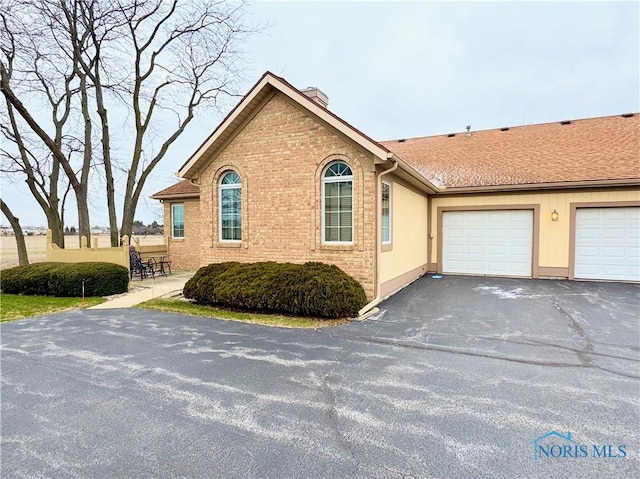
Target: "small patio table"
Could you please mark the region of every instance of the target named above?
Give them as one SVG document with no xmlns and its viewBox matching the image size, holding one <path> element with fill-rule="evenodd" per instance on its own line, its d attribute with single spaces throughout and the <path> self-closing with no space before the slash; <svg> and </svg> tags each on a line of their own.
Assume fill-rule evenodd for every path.
<svg viewBox="0 0 640 479">
<path fill-rule="evenodd" d="M 148 257 L 150 262 L 151 261 L 154 266 L 154 270 L 162 275 L 167 276 L 167 269 L 169 274 L 171 274 L 171 261 L 167 255 L 152 255 Z"/>
</svg>

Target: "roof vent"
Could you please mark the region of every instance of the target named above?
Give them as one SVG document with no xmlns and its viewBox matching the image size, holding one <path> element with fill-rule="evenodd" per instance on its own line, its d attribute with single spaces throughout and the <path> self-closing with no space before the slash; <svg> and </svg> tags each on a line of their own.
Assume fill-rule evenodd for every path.
<svg viewBox="0 0 640 479">
<path fill-rule="evenodd" d="M 567 125 L 571 124 L 571 121 L 569 120 L 565 120 L 567 121 L 562 121 L 561 120 L 560 125 Z"/>
<path fill-rule="evenodd" d="M 626 113 L 621 115 L 622 118 L 626 118 L 633 117 L 634 115 L 634 113 Z"/>
<path fill-rule="evenodd" d="M 467 125 L 466 127 L 466 131 L 465 135 L 467 138 L 472 136 L 471 131 L 471 125 Z"/>
<path fill-rule="evenodd" d="M 504 127 L 499 130 L 501 131 L 507 131 L 511 128 L 507 127 Z"/>
<path fill-rule="evenodd" d="M 316 87 L 309 87 L 301 91 L 303 94 L 322 106 L 326 108 L 329 100 L 327 95 L 318 88 Z"/>
<path fill-rule="evenodd" d="M 406 139 L 399 139 L 398 142 L 401 143 L 406 141 Z"/>
<path fill-rule="evenodd" d="M 451 133 L 447 135 L 449 138 L 457 136 L 456 135 L 455 133 Z"/>
</svg>

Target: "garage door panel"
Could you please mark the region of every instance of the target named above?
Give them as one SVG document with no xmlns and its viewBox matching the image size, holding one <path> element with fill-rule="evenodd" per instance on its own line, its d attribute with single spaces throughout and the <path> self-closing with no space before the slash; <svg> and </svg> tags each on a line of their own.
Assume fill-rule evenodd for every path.
<svg viewBox="0 0 640 479">
<path fill-rule="evenodd" d="M 640 281 L 640 207 L 613 207 L 611 208 L 580 208 L 576 209 L 574 275 L 578 279 L 593 279 L 635 281 Z"/>
<path fill-rule="evenodd" d="M 576 255 L 581 257 L 590 258 L 597 258 L 599 255 L 599 250 L 598 246 L 578 246 L 580 247 L 576 247 Z"/>
<path fill-rule="evenodd" d="M 530 251 L 530 247 L 527 245 L 512 245 L 514 244 L 510 245 L 508 249 L 508 253 L 512 256 L 516 257 L 519 256 L 526 257 Z M 504 253 L 503 249 L 500 253 Z"/>
<path fill-rule="evenodd" d="M 463 220 L 463 223 L 469 225 L 484 225 L 486 216 L 483 213 L 485 212 L 478 212 L 476 213 L 480 213 L 480 214 L 474 215 Z"/>
<path fill-rule="evenodd" d="M 632 247 L 631 246 L 625 248 L 625 255 L 628 260 L 640 259 L 640 248 Z"/>
<path fill-rule="evenodd" d="M 485 232 L 479 229 L 475 228 L 469 228 L 467 232 L 467 238 L 471 239 L 480 240 L 484 238 L 485 236 Z"/>
<path fill-rule="evenodd" d="M 508 274 L 509 270 L 503 262 L 489 262 L 488 261 L 485 274 L 496 275 L 501 275 Z"/>
<path fill-rule="evenodd" d="M 443 269 L 444 273 L 482 274 L 508 276 L 531 276 L 532 268 L 533 211 L 529 210 L 490 210 L 492 211 L 443 212 Z"/>
<path fill-rule="evenodd" d="M 511 226 L 522 226 L 528 228 L 531 223 L 531 215 L 523 215 L 521 211 L 511 211 L 508 216 L 509 222 Z"/>
<path fill-rule="evenodd" d="M 464 222 L 464 218 L 453 216 L 446 216 L 446 214 L 443 218 L 443 225 L 450 225 L 463 224 Z"/>
<path fill-rule="evenodd" d="M 449 264 L 452 269 L 456 271 L 461 271 L 463 267 L 463 263 L 461 261 L 451 260 L 450 260 Z"/>
<path fill-rule="evenodd" d="M 477 274 L 481 274 L 484 268 L 484 262 L 482 261 L 468 261 L 466 265 L 460 267 L 460 268 L 457 272 L 463 273 L 466 272 Z"/>
<path fill-rule="evenodd" d="M 509 238 L 513 241 L 514 240 L 518 242 L 527 243 L 531 243 L 531 236 L 532 232 L 531 229 L 527 230 L 517 229 L 511 229 L 508 233 Z"/>
<path fill-rule="evenodd" d="M 491 228 L 493 229 L 489 229 L 486 233 L 486 238 L 489 240 L 501 240 L 505 235 L 506 230 L 504 229 L 499 229 Z"/>
<path fill-rule="evenodd" d="M 609 209 L 604 216 L 601 212 L 598 216 L 600 219 L 605 216 L 607 220 L 615 221 L 624 220 L 627 218 L 627 212 L 622 208 L 609 208 Z"/>
<path fill-rule="evenodd" d="M 475 256 L 480 258 L 485 254 L 485 250 L 484 245 L 480 244 L 472 244 L 474 245 L 469 245 L 467 248 L 467 253 L 469 257 L 471 257 Z"/>
<path fill-rule="evenodd" d="M 624 259 L 626 255 L 625 252 L 626 248 L 623 246 L 605 246 L 601 248 L 601 253 L 605 258 L 618 259 Z"/>
<path fill-rule="evenodd" d="M 604 273 L 613 277 L 623 278 L 624 276 L 624 266 L 606 265 L 603 268 Z"/>
<path fill-rule="evenodd" d="M 585 223 L 591 221 L 595 221 L 599 220 L 599 216 L 600 216 L 599 212 L 594 209 L 581 209 L 580 212 L 581 218 Z"/>
<path fill-rule="evenodd" d="M 464 238 L 464 231 L 460 229 L 452 229 L 447 232 L 446 238 L 451 239 L 460 239 Z"/>
<path fill-rule="evenodd" d="M 600 229 L 595 226 L 589 227 L 583 225 L 581 229 L 576 233 L 576 239 L 589 239 L 598 238 L 600 233 Z"/>
<path fill-rule="evenodd" d="M 627 228 L 621 227 L 616 228 L 612 227 L 610 228 L 606 228 L 603 230 L 601 232 L 602 237 L 610 241 L 624 241 L 625 235 L 625 229 Z"/>
</svg>

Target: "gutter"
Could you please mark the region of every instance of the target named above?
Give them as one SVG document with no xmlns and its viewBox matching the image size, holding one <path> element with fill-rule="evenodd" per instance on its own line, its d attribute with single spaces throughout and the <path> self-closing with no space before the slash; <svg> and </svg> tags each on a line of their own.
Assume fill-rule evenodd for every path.
<svg viewBox="0 0 640 479">
<path fill-rule="evenodd" d="M 382 177 L 395 171 L 399 167 L 399 162 L 395 159 L 393 154 L 390 153 L 387 159 L 393 163 L 392 167 L 382 172 L 378 173 L 376 183 L 376 241 L 375 274 L 375 295 L 374 299 L 363 307 L 358 313 L 359 316 L 362 316 L 371 310 L 381 302 L 381 284 L 380 280 L 381 260 L 381 252 L 382 236 L 380 224 L 382 212 L 382 201 L 381 197 L 382 185 Z"/>
<path fill-rule="evenodd" d="M 436 194 L 460 194 L 479 193 L 502 192 L 506 193 L 522 191 L 557 190 L 568 189 L 608 187 L 617 186 L 625 186 L 632 187 L 640 185 L 640 178 L 628 178 L 626 179 L 591 180 L 542 183 L 534 183 L 507 185 L 474 186 L 458 187 L 450 187 L 445 190 L 438 191 Z"/>
<path fill-rule="evenodd" d="M 200 198 L 199 193 L 184 193 L 182 194 L 177 194 L 165 196 L 159 196 L 153 195 L 149 197 L 150 199 L 157 200 L 161 202 L 163 202 L 169 200 L 177 199 L 181 199 Z"/>
</svg>

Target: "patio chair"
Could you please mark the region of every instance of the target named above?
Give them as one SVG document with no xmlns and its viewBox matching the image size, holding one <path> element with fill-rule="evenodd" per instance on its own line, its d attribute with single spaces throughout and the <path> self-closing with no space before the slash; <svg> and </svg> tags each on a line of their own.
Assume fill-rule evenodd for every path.
<svg viewBox="0 0 640 479">
<path fill-rule="evenodd" d="M 155 270 L 153 264 L 149 261 L 143 261 L 139 252 L 137 251 L 130 251 L 130 279 L 133 279 L 134 276 L 139 276 L 141 281 L 145 278 L 148 278 L 150 274 L 152 278 L 155 278 Z"/>
</svg>

